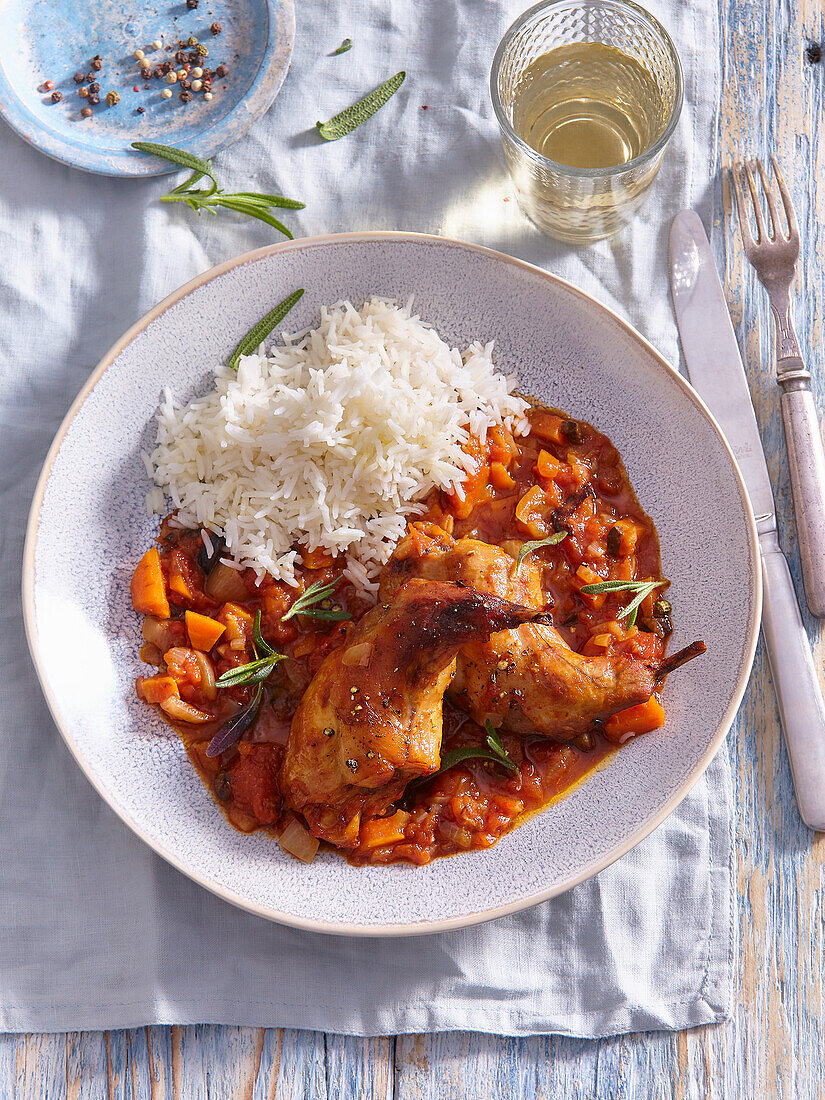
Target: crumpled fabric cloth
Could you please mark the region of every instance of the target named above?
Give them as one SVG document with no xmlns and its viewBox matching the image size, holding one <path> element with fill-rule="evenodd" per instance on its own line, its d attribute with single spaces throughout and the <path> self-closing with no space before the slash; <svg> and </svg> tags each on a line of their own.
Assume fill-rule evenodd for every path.
<svg viewBox="0 0 825 1100">
<path fill-rule="evenodd" d="M 682 804 L 643 844 L 598 877 L 533 910 L 469 930 L 407 940 L 348 940 L 285 929 L 237 910 L 170 868 L 129 831 L 90 787 L 50 721 L 26 648 L 21 617 L 20 574 L 25 521 L 39 468 L 63 415 L 100 356 L 141 314 L 175 287 L 219 261 L 274 240 L 270 228 L 233 216 L 203 217 L 156 202 L 171 181 L 104 180 L 72 170 L 41 156 L 3 125 L 0 141 L 0 668 L 0 1028 L 19 1031 L 121 1028 L 153 1023 L 218 1023 L 309 1028 L 357 1035 L 459 1029 L 518 1035 L 553 1032 L 589 1037 L 654 1028 L 684 1028 L 720 1019 L 729 1011 L 734 944 L 731 776 L 725 748 Z M 299 0 L 296 48 L 290 74 L 272 110 L 216 161 L 226 188 L 277 191 L 306 200 L 306 211 L 287 216 L 297 235 L 379 228 L 426 231 L 463 238 L 509 252 L 568 278 L 617 310 L 674 361 L 678 355 L 665 266 L 667 229 L 676 210 L 694 204 L 708 222 L 719 91 L 717 14 L 712 0 L 647 0 L 677 41 L 686 73 L 686 107 L 655 187 L 633 225 L 618 237 L 580 251 L 544 238 L 520 213 L 505 168 L 489 99 L 488 74 L 495 45 L 524 3 L 499 0 Z M 367 126 L 333 145 L 319 142 L 313 128 L 402 67 L 409 73 L 403 89 Z M 340 57 L 330 53 L 348 35 L 355 47 Z"/>
</svg>

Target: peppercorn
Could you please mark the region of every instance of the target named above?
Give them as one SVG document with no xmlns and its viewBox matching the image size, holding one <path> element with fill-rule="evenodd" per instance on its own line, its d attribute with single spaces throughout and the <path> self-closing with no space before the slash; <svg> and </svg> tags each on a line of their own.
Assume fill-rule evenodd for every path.
<svg viewBox="0 0 825 1100">
<path fill-rule="evenodd" d="M 113 90 L 106 93 L 106 102 L 109 107 L 113 107 L 117 105 L 120 101 L 120 94 Z"/>
<path fill-rule="evenodd" d="M 82 98 L 86 98 L 89 94 L 88 88 L 84 87 L 79 87 L 77 94 Z"/>
<path fill-rule="evenodd" d="M 192 10 L 196 10 L 199 5 L 199 0 L 186 0 L 186 5 L 187 9 Z"/>
<path fill-rule="evenodd" d="M 806 48 L 805 52 L 806 60 L 811 64 L 818 64 L 822 58 L 822 49 L 817 43 L 812 43 Z"/>
<path fill-rule="evenodd" d="M 170 71 L 166 76 L 166 82 L 169 84 L 175 84 L 178 79 L 177 75 L 174 71 Z"/>
<path fill-rule="evenodd" d="M 162 44 L 161 40 L 157 39 L 151 43 L 151 48 L 156 51 L 162 49 Z"/>
<path fill-rule="evenodd" d="M 86 118 L 90 117 L 93 113 L 90 107 L 83 107 L 80 112 L 82 117 Z"/>
<path fill-rule="evenodd" d="M 95 55 L 91 62 L 91 69 L 99 72 L 102 68 L 103 63 L 100 55 Z"/>
<path fill-rule="evenodd" d="M 179 93 L 179 99 L 184 103 L 189 103 L 192 99 L 192 92 L 185 90 Z"/>
<path fill-rule="evenodd" d="M 203 75 L 203 69 L 199 67 L 196 67 L 191 70 L 191 76 L 195 78 L 200 79 Z"/>
<path fill-rule="evenodd" d="M 171 89 L 167 88 L 161 92 L 162 98 L 167 99 L 171 98 L 173 93 L 172 93 Z"/>
<path fill-rule="evenodd" d="M 152 79 L 152 70 L 148 67 L 143 67 L 140 74 L 142 79 L 147 80 Z"/>
<path fill-rule="evenodd" d="M 190 86 L 192 90 L 196 92 L 201 91 L 202 87 L 202 82 L 196 79 L 192 81 Z"/>
<path fill-rule="evenodd" d="M 59 103 L 63 98 L 62 92 L 58 90 L 53 90 L 50 97 L 52 103 Z"/>
<path fill-rule="evenodd" d="M 141 61 L 145 58 L 145 54 L 143 50 L 139 49 L 136 49 L 133 55 L 136 60 Z"/>
<path fill-rule="evenodd" d="M 73 79 L 76 84 L 80 84 L 84 83 L 85 75 L 82 71 L 77 71 L 74 75 Z"/>
<path fill-rule="evenodd" d="M 191 48 L 195 47 L 199 44 L 199 40 L 194 36 L 190 36 L 187 40 L 186 45 Z"/>
<path fill-rule="evenodd" d="M 136 113 L 139 114 L 144 114 L 145 112 L 145 108 L 141 106 L 136 109 Z"/>
<path fill-rule="evenodd" d="M 94 94 L 99 93 L 100 89 L 100 84 L 96 81 L 92 81 L 88 87 L 90 94 Z"/>
<path fill-rule="evenodd" d="M 213 36 L 219 36 L 222 32 L 222 26 L 219 22 L 215 21 L 210 25 L 210 31 Z"/>
<path fill-rule="evenodd" d="M 228 66 L 221 64 L 216 68 L 215 73 L 218 77 L 222 78 L 227 76 L 229 72 Z"/>
<path fill-rule="evenodd" d="M 209 51 L 207 47 L 202 44 L 198 44 L 196 48 L 196 52 L 199 57 L 206 57 L 209 55 Z"/>
<path fill-rule="evenodd" d="M 175 52 L 174 57 L 175 61 L 179 64 L 183 64 L 187 59 L 188 56 L 185 50 L 181 49 Z"/>
<path fill-rule="evenodd" d="M 89 104 L 98 105 L 100 101 L 98 93 L 89 93 L 88 100 Z"/>
<path fill-rule="evenodd" d="M 180 87 L 185 91 L 189 91 L 191 87 L 191 83 L 188 79 L 184 78 L 178 81 Z"/>
<path fill-rule="evenodd" d="M 213 98 L 213 93 L 208 91 L 204 93 L 204 99 L 210 102 Z"/>
</svg>

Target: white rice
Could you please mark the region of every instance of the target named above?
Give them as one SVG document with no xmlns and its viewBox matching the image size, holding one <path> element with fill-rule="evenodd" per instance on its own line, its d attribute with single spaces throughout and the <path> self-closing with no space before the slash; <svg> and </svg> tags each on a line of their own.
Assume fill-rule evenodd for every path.
<svg viewBox="0 0 825 1100">
<path fill-rule="evenodd" d="M 464 352 L 451 348 L 407 306 L 374 298 L 359 311 L 348 301 L 322 311 L 319 328 L 288 336 L 269 353 L 242 357 L 237 372 L 219 366 L 212 393 L 181 407 L 167 389 L 159 410 L 156 449 L 144 459 L 157 487 L 146 496 L 151 513 L 167 511 L 164 491 L 184 527 L 203 527 L 226 538 L 230 564 L 294 584 L 300 546 L 347 554 L 346 576 L 363 592 L 376 591 L 375 577 L 406 530 L 407 519 L 423 510 L 419 502 L 435 487 L 462 495 L 461 486 L 470 462 L 462 447 L 470 432 L 482 438 L 491 426 L 502 424 L 516 434 L 527 434 L 526 403 L 513 394 L 515 379 L 495 372 L 491 344 L 472 343 Z"/>
</svg>

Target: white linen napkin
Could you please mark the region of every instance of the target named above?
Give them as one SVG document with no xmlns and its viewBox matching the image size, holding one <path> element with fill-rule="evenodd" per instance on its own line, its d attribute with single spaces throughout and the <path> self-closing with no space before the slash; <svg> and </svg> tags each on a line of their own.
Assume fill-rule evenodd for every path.
<svg viewBox="0 0 825 1100">
<path fill-rule="evenodd" d="M 519 1035 L 553 1032 L 589 1037 L 650 1028 L 683 1028 L 723 1018 L 729 1010 L 734 942 L 730 768 L 724 749 L 677 811 L 645 842 L 600 876 L 537 908 L 475 929 L 407 940 L 349 940 L 288 930 L 239 911 L 178 874 L 142 844 L 98 797 L 71 758 L 48 716 L 25 646 L 19 593 L 23 530 L 35 480 L 54 431 L 97 360 L 133 321 L 174 287 L 221 260 L 275 239 L 269 228 L 233 216 L 208 218 L 156 203 L 170 181 L 120 181 L 88 176 L 48 160 L 4 127 L 0 132 L 0 515 L 0 834 L 0 1029 L 49 1031 L 205 1022 L 310 1028 L 358 1035 L 456 1029 Z M 307 209 L 288 218 L 298 234 L 377 228 L 438 232 L 508 251 L 568 278 L 626 316 L 673 361 L 678 356 L 665 267 L 667 227 L 677 209 L 694 204 L 708 221 L 719 93 L 717 13 L 713 0 L 647 0 L 677 41 L 686 73 L 686 108 L 655 187 L 632 228 L 615 239 L 578 251 L 544 238 L 520 215 L 504 165 L 486 86 L 492 54 L 503 31 L 524 5 L 518 0 L 361 0 L 345 5 L 326 0 L 300 0 L 293 67 L 274 107 L 240 142 L 217 159 L 226 187 L 277 191 L 306 200 Z M 403 67 L 409 73 L 403 89 L 368 125 L 331 146 L 317 141 L 312 128 Z M 345 36 L 355 41 L 350 53 L 329 56 Z"/>
</svg>

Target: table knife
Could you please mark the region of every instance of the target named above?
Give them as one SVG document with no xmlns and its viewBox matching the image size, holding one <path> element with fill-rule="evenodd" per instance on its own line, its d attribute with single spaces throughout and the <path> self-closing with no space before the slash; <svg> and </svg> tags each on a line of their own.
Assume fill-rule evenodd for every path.
<svg viewBox="0 0 825 1100">
<path fill-rule="evenodd" d="M 670 232 L 670 267 L 671 289 L 682 346 L 692 384 L 718 422 L 738 462 L 755 516 L 761 554 L 763 585 L 762 629 L 792 771 L 800 815 L 807 825 L 817 830 L 825 830 L 825 704 L 788 566 L 778 540 L 774 500 L 748 384 L 722 287 L 701 220 L 693 210 L 684 210 L 674 217 Z"/>
</svg>

